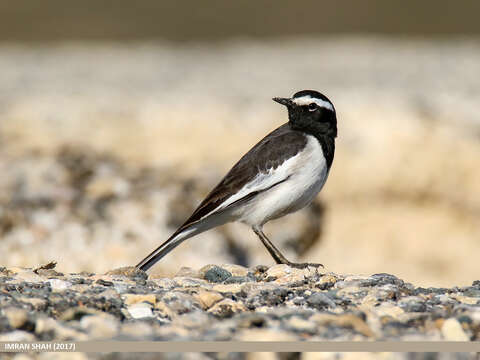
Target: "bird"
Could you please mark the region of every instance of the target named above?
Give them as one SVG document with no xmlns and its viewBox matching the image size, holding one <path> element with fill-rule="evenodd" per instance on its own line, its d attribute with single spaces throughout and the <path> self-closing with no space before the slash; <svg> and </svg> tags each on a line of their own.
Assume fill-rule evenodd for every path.
<svg viewBox="0 0 480 360">
<path fill-rule="evenodd" d="M 316 90 L 304 90 L 296 92 L 291 98 L 274 97 L 272 100 L 286 107 L 288 112 L 288 121 L 267 135 L 248 151 L 229 171 L 198 206 L 190 217 L 164 242 L 135 266 L 145 272 L 167 254 L 187 239 L 218 226 L 231 222 L 237 221 L 248 225 L 259 238 L 276 263 L 302 269 L 311 266 L 324 266 L 316 263 L 300 263 L 290 262 L 274 245 L 263 232 L 263 224 L 299 210 L 309 204 L 321 190 L 327 179 L 333 162 L 335 149 L 335 139 L 337 135 L 337 117 L 334 105 L 326 96 Z"/>
</svg>

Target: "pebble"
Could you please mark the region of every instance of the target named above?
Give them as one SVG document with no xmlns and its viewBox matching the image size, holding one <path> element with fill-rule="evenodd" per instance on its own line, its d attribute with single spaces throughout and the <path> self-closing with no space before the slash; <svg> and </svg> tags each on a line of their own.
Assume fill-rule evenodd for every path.
<svg viewBox="0 0 480 360">
<path fill-rule="evenodd" d="M 302 283 L 305 279 L 305 275 L 301 272 L 297 272 L 299 271 L 293 273 L 282 276 L 277 279 L 273 282 L 279 285 L 283 285 L 294 284 Z"/>
<path fill-rule="evenodd" d="M 223 299 L 223 296 L 218 292 L 214 291 L 210 291 L 200 290 L 194 297 L 201 303 L 202 307 L 204 310 L 208 309 L 217 302 Z"/>
<path fill-rule="evenodd" d="M 123 294 L 122 297 L 124 304 L 129 305 L 137 304 L 138 303 L 143 303 L 143 302 L 151 304 L 153 307 L 156 303 L 156 296 L 152 294 L 145 294 L 147 295 L 139 294 Z"/>
<path fill-rule="evenodd" d="M 61 291 L 67 289 L 72 286 L 72 282 L 71 284 L 70 282 L 57 279 L 49 279 L 48 282 L 53 290 L 57 291 Z"/>
<path fill-rule="evenodd" d="M 319 310 L 327 308 L 335 308 L 336 306 L 335 302 L 328 296 L 326 294 L 320 293 L 314 293 L 308 297 L 306 301 L 308 305 Z"/>
<path fill-rule="evenodd" d="M 242 284 L 219 284 L 212 287 L 212 290 L 215 291 L 222 293 L 235 293 L 233 294 L 240 292 L 243 288 Z"/>
<path fill-rule="evenodd" d="M 283 264 L 277 264 L 272 266 L 267 270 L 265 274 L 266 278 L 272 278 L 277 279 L 290 274 L 295 270 L 299 271 L 287 265 Z"/>
<path fill-rule="evenodd" d="M 123 267 L 111 270 L 107 272 L 106 271 L 106 275 L 117 275 L 124 276 L 130 278 L 135 278 L 142 279 L 146 280 L 148 277 L 147 273 L 133 266 L 126 266 L 128 267 Z"/>
<path fill-rule="evenodd" d="M 132 318 L 136 319 L 147 318 L 153 317 L 153 314 L 151 306 L 145 303 L 137 303 L 128 307 L 127 309 Z"/>
<path fill-rule="evenodd" d="M 335 325 L 340 327 L 344 327 L 351 328 L 365 336 L 370 337 L 374 336 L 373 332 L 363 319 L 353 314 L 332 315 L 328 314 L 316 314 L 311 316 L 311 320 L 321 324 L 330 324 Z"/>
<path fill-rule="evenodd" d="M 225 299 L 219 302 L 218 302 L 212 307 L 207 311 L 210 313 L 217 316 L 222 318 L 229 317 L 236 313 L 244 312 L 248 309 L 242 304 L 229 299 Z"/>
<path fill-rule="evenodd" d="M 218 266 L 214 265 L 204 271 L 204 273 L 203 278 L 209 282 L 218 283 L 222 282 L 226 280 L 231 277 L 232 277 L 232 273 Z"/>
<path fill-rule="evenodd" d="M 28 315 L 26 310 L 22 308 L 11 307 L 7 307 L 2 310 L 3 313 L 6 317 L 11 327 L 16 329 L 20 328 L 24 326 L 28 319 Z"/>
<path fill-rule="evenodd" d="M 299 332 L 306 333 L 315 334 L 317 326 L 314 322 L 306 320 L 298 316 L 293 316 L 286 322 L 286 326 L 294 331 Z"/>
<path fill-rule="evenodd" d="M 461 325 L 456 318 L 449 318 L 443 322 L 443 324 L 441 328 L 441 332 L 443 337 L 446 341 L 469 341 L 470 339 L 464 331 Z"/>
<path fill-rule="evenodd" d="M 406 312 L 402 309 L 402 308 L 391 303 L 383 303 L 378 306 L 373 308 L 372 311 L 373 311 L 380 317 L 385 316 L 389 316 L 393 318 L 394 319 L 399 319 L 400 316 Z"/>
</svg>

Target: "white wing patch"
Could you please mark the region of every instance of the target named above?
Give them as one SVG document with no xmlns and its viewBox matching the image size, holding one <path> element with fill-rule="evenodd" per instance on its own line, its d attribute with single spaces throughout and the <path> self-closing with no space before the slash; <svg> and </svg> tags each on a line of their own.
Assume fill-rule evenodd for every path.
<svg viewBox="0 0 480 360">
<path fill-rule="evenodd" d="M 215 213 L 224 209 L 234 202 L 239 200 L 253 192 L 265 190 L 276 184 L 285 180 L 290 176 L 296 167 L 297 159 L 300 155 L 300 153 L 288 159 L 287 159 L 279 166 L 275 169 L 271 168 L 265 173 L 260 173 L 256 175 L 256 177 L 246 184 L 235 194 L 226 199 L 225 201 L 212 211 L 202 217 L 203 219 Z"/>
<path fill-rule="evenodd" d="M 308 95 L 297 98 L 293 98 L 292 101 L 296 104 L 300 106 L 308 105 L 312 103 L 314 103 L 321 107 L 334 111 L 333 107 L 331 103 L 317 98 L 313 98 L 309 95 Z"/>
</svg>

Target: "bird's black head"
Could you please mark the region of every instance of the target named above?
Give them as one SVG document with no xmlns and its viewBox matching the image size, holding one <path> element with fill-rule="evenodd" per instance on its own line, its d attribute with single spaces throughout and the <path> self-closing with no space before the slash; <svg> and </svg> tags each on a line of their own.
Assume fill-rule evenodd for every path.
<svg viewBox="0 0 480 360">
<path fill-rule="evenodd" d="M 292 98 L 273 98 L 273 100 L 287 107 L 289 117 L 289 121 L 293 129 L 296 129 L 317 135 L 330 135 L 336 138 L 337 132 L 337 122 L 335 109 L 331 101 L 325 96 L 318 91 L 310 90 L 303 90 L 294 94 Z"/>
</svg>

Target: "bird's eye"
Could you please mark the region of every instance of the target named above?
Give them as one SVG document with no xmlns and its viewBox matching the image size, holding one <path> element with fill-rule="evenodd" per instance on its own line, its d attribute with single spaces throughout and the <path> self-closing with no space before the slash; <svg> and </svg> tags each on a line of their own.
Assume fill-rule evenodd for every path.
<svg viewBox="0 0 480 360">
<path fill-rule="evenodd" d="M 309 111 L 315 111 L 317 109 L 317 105 L 314 103 L 310 103 L 308 106 Z"/>
</svg>

